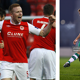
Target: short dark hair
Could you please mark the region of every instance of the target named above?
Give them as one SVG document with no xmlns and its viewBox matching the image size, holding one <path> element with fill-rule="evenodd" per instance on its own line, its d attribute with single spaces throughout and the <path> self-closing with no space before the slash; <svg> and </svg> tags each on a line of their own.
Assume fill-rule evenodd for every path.
<svg viewBox="0 0 80 80">
<path fill-rule="evenodd" d="M 51 4 L 46 4 L 43 9 L 44 15 L 49 15 L 53 14 L 54 8 Z"/>
<path fill-rule="evenodd" d="M 16 7 L 21 6 L 17 3 L 15 3 L 9 6 L 9 12 L 11 12 L 14 7 Z"/>
<path fill-rule="evenodd" d="M 56 9 L 54 12 L 54 16 L 56 16 Z"/>
</svg>

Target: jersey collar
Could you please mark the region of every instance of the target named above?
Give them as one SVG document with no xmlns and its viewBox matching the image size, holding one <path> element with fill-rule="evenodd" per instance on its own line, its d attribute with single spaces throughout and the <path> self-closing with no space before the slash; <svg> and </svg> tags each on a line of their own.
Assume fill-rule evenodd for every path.
<svg viewBox="0 0 80 80">
<path fill-rule="evenodd" d="M 11 22 L 13 21 L 10 19 L 10 23 L 15 25 L 19 25 L 20 23 L 19 24 L 15 24 Z"/>
</svg>

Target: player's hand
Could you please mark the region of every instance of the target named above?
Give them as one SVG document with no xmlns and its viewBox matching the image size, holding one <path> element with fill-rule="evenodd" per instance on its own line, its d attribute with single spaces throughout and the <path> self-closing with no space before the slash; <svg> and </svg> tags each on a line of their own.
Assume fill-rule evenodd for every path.
<svg viewBox="0 0 80 80">
<path fill-rule="evenodd" d="M 3 39 L 1 44 L 0 42 L 0 48 L 4 48 L 4 43 Z"/>
<path fill-rule="evenodd" d="M 74 45 L 76 45 L 76 42 L 79 40 L 75 39 L 73 42 Z"/>
<path fill-rule="evenodd" d="M 52 26 L 56 28 L 56 23 L 55 21 L 52 25 Z"/>
<path fill-rule="evenodd" d="M 50 15 L 49 18 L 49 24 L 51 25 L 55 22 L 55 18 L 56 19 L 54 15 Z"/>
</svg>

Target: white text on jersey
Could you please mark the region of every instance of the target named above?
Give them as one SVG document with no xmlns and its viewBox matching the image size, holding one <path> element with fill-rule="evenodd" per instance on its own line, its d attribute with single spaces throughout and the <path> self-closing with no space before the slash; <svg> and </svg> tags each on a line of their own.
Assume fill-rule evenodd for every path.
<svg viewBox="0 0 80 80">
<path fill-rule="evenodd" d="M 19 33 L 13 32 L 7 32 L 7 36 L 10 37 L 19 37 L 17 38 L 23 37 L 23 33 Z"/>
<path fill-rule="evenodd" d="M 38 19 L 37 23 L 48 24 L 48 22 L 40 21 Z"/>
</svg>

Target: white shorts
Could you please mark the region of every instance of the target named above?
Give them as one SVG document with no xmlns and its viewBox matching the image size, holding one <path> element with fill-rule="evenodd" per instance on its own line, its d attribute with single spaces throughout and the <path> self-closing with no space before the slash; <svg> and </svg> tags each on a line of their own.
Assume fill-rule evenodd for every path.
<svg viewBox="0 0 80 80">
<path fill-rule="evenodd" d="M 1 80 L 1 65 L 2 61 L 0 61 L 0 80 Z"/>
<path fill-rule="evenodd" d="M 13 78 L 14 73 L 15 73 L 19 80 L 27 80 L 28 72 L 27 74 L 28 70 L 28 63 L 13 63 L 5 61 L 2 61 L 1 66 L 1 79 L 8 78 Z M 4 76 L 4 74 L 5 74 L 5 75 Z"/>
<path fill-rule="evenodd" d="M 44 79 L 54 79 L 56 76 L 56 55 L 54 51 L 45 49 L 43 48 L 36 48 L 31 51 L 28 66 L 29 64 L 29 74 L 30 78 L 38 79 L 42 79 L 44 76 Z"/>
</svg>

